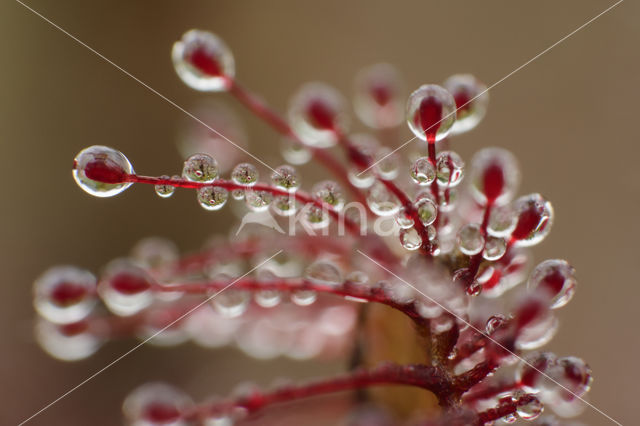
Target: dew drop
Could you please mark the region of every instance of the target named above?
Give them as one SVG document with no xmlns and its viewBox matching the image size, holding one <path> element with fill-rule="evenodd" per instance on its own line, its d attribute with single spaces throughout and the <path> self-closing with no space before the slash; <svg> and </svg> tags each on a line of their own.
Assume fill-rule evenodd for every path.
<svg viewBox="0 0 640 426">
<path fill-rule="evenodd" d="M 283 138 L 282 141 L 281 153 L 284 159 L 289 163 L 295 165 L 302 165 L 308 163 L 311 159 L 313 155 L 311 151 L 306 147 L 301 145 L 297 142 L 289 138 Z"/>
<path fill-rule="evenodd" d="M 563 260 L 553 259 L 544 261 L 535 267 L 530 276 L 527 286 L 531 290 L 544 292 L 550 299 L 550 308 L 553 309 L 559 308 L 567 304 L 574 295 L 577 283 L 575 276 L 575 270 L 569 263 Z"/>
<path fill-rule="evenodd" d="M 412 217 L 406 213 L 405 209 L 401 208 L 395 217 L 396 222 L 401 229 L 405 229 L 412 228 L 414 225 L 414 221 Z"/>
<path fill-rule="evenodd" d="M 402 246 L 406 249 L 412 251 L 417 250 L 421 247 L 422 243 L 421 237 L 416 229 L 412 227 L 407 229 L 402 229 L 399 236 Z"/>
<path fill-rule="evenodd" d="M 214 211 L 219 210 L 226 204 L 229 195 L 229 191 L 220 187 L 206 186 L 198 189 L 197 194 L 197 198 L 200 205 L 205 209 L 210 211 Z"/>
<path fill-rule="evenodd" d="M 249 163 L 240 163 L 234 167 L 231 173 L 231 178 L 234 183 L 241 185 L 250 186 L 255 185 L 258 180 L 259 176 L 259 172 L 255 166 Z"/>
<path fill-rule="evenodd" d="M 375 182 L 369 190 L 367 197 L 367 202 L 372 212 L 377 215 L 385 217 L 397 214 L 400 208 L 400 205 L 395 196 L 387 190 L 383 183 L 379 182 Z"/>
<path fill-rule="evenodd" d="M 116 259 L 106 266 L 97 288 L 98 293 L 107 307 L 115 314 L 121 316 L 129 316 L 137 313 L 151 304 L 153 297 L 151 289 L 153 282 L 150 276 L 142 269 L 136 266 L 129 259 Z"/>
<path fill-rule="evenodd" d="M 515 228 L 517 221 L 517 217 L 514 212 L 512 206 L 507 204 L 503 206 L 494 206 L 491 210 L 487 228 L 487 233 L 496 237 L 509 237 Z"/>
<path fill-rule="evenodd" d="M 341 272 L 337 265 L 332 262 L 325 260 L 318 260 L 307 267 L 304 274 L 306 279 L 314 284 L 332 286 L 340 285 L 343 281 Z"/>
<path fill-rule="evenodd" d="M 471 176 L 470 180 L 472 193 L 477 201 L 484 206 L 488 203 L 501 205 L 511 201 L 517 190 L 520 179 L 519 167 L 515 158 L 509 151 L 499 148 L 485 148 L 476 153 L 472 159 L 470 171 Z"/>
<path fill-rule="evenodd" d="M 436 173 L 438 184 L 444 187 L 453 187 L 458 185 L 462 181 L 465 164 L 461 157 L 456 153 L 452 151 L 443 151 L 438 155 L 436 163 Z"/>
<path fill-rule="evenodd" d="M 540 400 L 532 396 L 530 400 L 525 403 L 517 405 L 517 409 L 516 413 L 521 419 L 529 421 L 538 418 L 542 414 L 544 407 Z"/>
<path fill-rule="evenodd" d="M 438 209 L 434 201 L 431 198 L 423 197 L 417 200 L 414 205 L 418 215 L 423 225 L 428 226 L 434 223 L 437 217 Z"/>
<path fill-rule="evenodd" d="M 172 58 L 175 70 L 185 84 L 198 91 L 223 91 L 228 89 L 230 82 L 235 73 L 235 63 L 231 52 L 225 43 L 214 34 L 204 31 L 194 29 L 185 33 L 180 41 L 175 42 L 172 49 Z"/>
<path fill-rule="evenodd" d="M 515 245 L 522 247 L 526 247 L 535 245 L 541 242 L 549 233 L 553 222 L 553 209 L 550 202 L 546 201 L 540 194 L 531 194 L 518 198 L 514 203 L 514 209 L 517 220 L 516 226 L 511 235 Z"/>
<path fill-rule="evenodd" d="M 86 192 L 97 197 L 110 197 L 119 194 L 131 186 L 132 182 L 127 182 L 127 177 L 134 173 L 132 165 L 126 157 L 120 152 L 109 147 L 98 145 L 94 145 L 79 152 L 74 159 L 73 176 L 77 184 Z"/>
<path fill-rule="evenodd" d="M 295 192 L 300 186 L 301 180 L 299 174 L 294 167 L 287 165 L 283 165 L 276 168 L 274 172 L 272 172 L 271 177 L 273 184 L 280 189 L 290 192 Z"/>
<path fill-rule="evenodd" d="M 487 236 L 485 239 L 485 245 L 483 253 L 483 259 L 490 261 L 494 261 L 499 259 L 505 254 L 507 247 L 507 241 L 503 238 L 491 236 Z"/>
<path fill-rule="evenodd" d="M 263 212 L 267 210 L 275 197 L 270 192 L 264 191 L 258 191 L 249 189 L 245 191 L 245 203 L 249 209 L 255 212 Z"/>
<path fill-rule="evenodd" d="M 260 290 L 255 293 L 254 298 L 255 302 L 260 306 L 265 308 L 269 308 L 277 306 L 280 302 L 282 297 L 280 292 L 276 290 L 266 289 L 264 290 Z"/>
<path fill-rule="evenodd" d="M 291 301 L 295 304 L 301 306 L 307 306 L 312 304 L 316 301 L 317 297 L 316 291 L 308 290 L 295 290 L 291 295 Z"/>
<path fill-rule="evenodd" d="M 56 324 L 42 319 L 36 325 L 35 336 L 42 349 L 55 358 L 64 361 L 76 361 L 87 358 L 96 352 L 102 344 L 102 340 L 90 332 L 87 321 L 82 321 L 66 324 Z"/>
<path fill-rule="evenodd" d="M 182 175 L 186 179 L 193 182 L 206 183 L 211 183 L 218 177 L 218 166 L 217 161 L 207 154 L 194 154 L 185 160 Z"/>
<path fill-rule="evenodd" d="M 85 318 L 92 310 L 96 302 L 95 294 L 96 286 L 96 277 L 88 271 L 71 266 L 57 266 L 46 270 L 33 284 L 34 296 L 34 307 L 41 316 L 54 323 L 64 324 L 76 322 Z"/>
<path fill-rule="evenodd" d="M 430 161 L 428 157 L 420 157 L 415 161 L 410 170 L 410 175 L 414 182 L 421 186 L 425 186 L 431 184 L 435 180 L 436 176 L 436 171 L 434 166 Z"/>
<path fill-rule="evenodd" d="M 296 201 L 293 196 L 276 196 L 273 201 L 271 205 L 273 212 L 280 216 L 291 216 L 295 214 L 297 210 Z"/>
<path fill-rule="evenodd" d="M 177 261 L 179 254 L 178 249 L 173 241 L 160 237 L 149 237 L 141 240 L 134 246 L 131 252 L 132 258 L 138 263 L 144 267 L 149 268 L 155 268 Z"/>
<path fill-rule="evenodd" d="M 228 290 L 214 292 L 211 296 L 215 296 L 210 300 L 215 310 L 221 315 L 227 318 L 237 318 L 246 312 L 249 306 L 251 299 L 251 293 L 244 290 L 226 289 Z"/>
<path fill-rule="evenodd" d="M 318 206 L 312 205 L 305 206 L 304 215 L 302 218 L 303 221 L 313 229 L 321 229 L 325 228 L 329 225 L 330 221 L 328 213 Z"/>
<path fill-rule="evenodd" d="M 457 242 L 459 248 L 462 253 L 471 256 L 480 253 L 484 246 L 484 239 L 479 224 L 466 224 L 458 231 Z"/>
<path fill-rule="evenodd" d="M 190 397 L 180 390 L 170 385 L 158 382 L 143 384 L 128 395 L 123 404 L 123 412 L 129 424 L 135 425 L 154 426 L 166 425 L 177 426 L 185 426 L 188 424 L 186 420 L 181 418 L 182 414 L 193 407 L 193 403 Z"/>
<path fill-rule="evenodd" d="M 402 81 L 396 68 L 390 64 L 380 63 L 368 67 L 360 71 L 356 77 L 355 84 L 354 108 L 361 121 L 370 127 L 378 129 L 398 126 L 404 118 L 403 103 L 401 99 Z"/>
<path fill-rule="evenodd" d="M 230 191 L 231 196 L 233 200 L 239 201 L 244 200 L 245 196 L 245 190 L 243 189 L 235 189 Z"/>
<path fill-rule="evenodd" d="M 505 325 L 508 319 L 502 314 L 497 314 L 492 316 L 488 319 L 486 323 L 485 330 L 487 335 L 491 335 L 498 329 Z"/>
<path fill-rule="evenodd" d="M 397 154 L 387 147 L 381 147 L 376 151 L 375 158 L 375 165 L 374 167 L 381 179 L 390 180 L 397 178 L 399 166 L 399 159 Z"/>
<path fill-rule="evenodd" d="M 456 120 L 451 130 L 452 135 L 464 133 L 469 131 L 476 127 L 486 114 L 489 98 L 489 94 L 486 86 L 472 75 L 468 74 L 456 74 L 448 78 L 443 85 L 451 94 L 455 100 L 456 108 Z"/>
<path fill-rule="evenodd" d="M 172 196 L 174 194 L 175 190 L 175 186 L 162 183 L 164 184 L 158 184 L 154 186 L 154 187 L 156 194 L 162 198 L 168 198 Z M 160 179 L 165 180 L 169 180 L 170 178 L 169 176 L 165 175 L 161 176 L 160 175 Z"/>
<path fill-rule="evenodd" d="M 456 120 L 455 101 L 452 95 L 445 89 L 437 85 L 423 85 L 411 94 L 408 100 L 406 108 L 407 120 L 409 127 L 416 137 L 424 141 L 431 140 L 435 142 L 444 139 L 448 134 Z"/>
</svg>

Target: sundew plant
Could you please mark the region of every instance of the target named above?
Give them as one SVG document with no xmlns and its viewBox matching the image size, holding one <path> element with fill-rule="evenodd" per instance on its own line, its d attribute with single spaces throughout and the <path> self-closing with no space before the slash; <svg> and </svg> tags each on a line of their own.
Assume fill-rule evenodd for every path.
<svg viewBox="0 0 640 426">
<path fill-rule="evenodd" d="M 230 425 L 259 420 L 278 404 L 292 406 L 305 399 L 349 390 L 353 408 L 343 423 L 350 425 L 489 425 L 527 421 L 532 424 L 554 425 L 581 412 L 593 378 L 589 367 L 581 358 L 541 351 L 558 329 L 557 309 L 569 303 L 576 289 L 575 271 L 565 259 L 550 259 L 534 265 L 529 249 L 548 237 L 555 216 L 550 202 L 538 193 L 517 195 L 520 175 L 516 158 L 504 148 L 483 147 L 466 163 L 454 150 L 457 135 L 471 131 L 481 122 L 488 108 L 488 88 L 471 74 L 454 74 L 440 85 L 425 83 L 403 100 L 400 73 L 390 64 L 375 64 L 358 73 L 353 104 L 357 117 L 370 129 L 370 133 L 350 134 L 348 104 L 339 92 L 323 82 L 306 83 L 292 97 L 286 117 L 236 80 L 234 58 L 225 43 L 212 33 L 192 29 L 174 44 L 171 54 L 176 73 L 188 87 L 203 92 L 226 92 L 282 135 L 284 164 L 273 168 L 246 151 L 251 161 L 239 163 L 227 174 L 204 136 L 191 145 L 180 175 L 139 175 L 124 154 L 108 146 L 90 146 L 80 152 L 73 161 L 73 177 L 82 190 L 98 198 L 118 195 L 134 184 L 151 185 L 159 197 L 170 198 L 176 190 L 191 190 L 204 210 L 216 211 L 231 203 L 241 219 L 229 236 L 215 235 L 199 252 L 179 254 L 173 242 L 157 237 L 142 240 L 129 255 L 109 262 L 98 275 L 74 266 L 54 266 L 34 282 L 34 305 L 38 315 L 35 335 L 43 349 L 57 359 L 72 361 L 89 357 L 110 340 L 136 337 L 144 343 L 168 346 L 190 342 L 213 349 L 231 344 L 258 360 L 283 356 L 293 359 L 343 358 L 348 366 L 341 375 L 300 383 L 275 384 L 270 388 L 245 387 L 198 402 L 168 383 L 145 383 L 123 398 L 123 416 L 129 425 Z M 325 171 L 326 179 L 307 184 L 295 167 L 310 162 Z M 415 137 L 410 149 L 392 131 L 406 121 Z M 234 129 L 210 129 L 216 138 L 243 151 L 230 137 Z"/>
</svg>

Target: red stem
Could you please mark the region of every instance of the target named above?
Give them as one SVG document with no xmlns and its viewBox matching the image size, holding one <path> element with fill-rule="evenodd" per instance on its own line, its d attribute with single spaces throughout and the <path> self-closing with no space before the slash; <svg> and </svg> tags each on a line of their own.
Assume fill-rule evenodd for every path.
<svg viewBox="0 0 640 426">
<path fill-rule="evenodd" d="M 526 394 L 515 401 L 512 401 L 500 403 L 497 407 L 487 410 L 478 414 L 478 425 L 481 426 L 499 419 L 511 414 L 515 414 L 519 406 L 525 405 L 538 398 L 530 394 Z"/>
</svg>

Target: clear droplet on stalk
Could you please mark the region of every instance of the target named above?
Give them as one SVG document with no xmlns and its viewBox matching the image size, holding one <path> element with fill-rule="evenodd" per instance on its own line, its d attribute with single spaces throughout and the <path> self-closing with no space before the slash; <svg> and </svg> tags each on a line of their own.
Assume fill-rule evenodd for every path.
<svg viewBox="0 0 640 426">
<path fill-rule="evenodd" d="M 517 221 L 517 217 L 512 206 L 507 204 L 507 205 L 493 207 L 490 213 L 487 229 L 487 233 L 496 237 L 509 237 L 515 228 Z"/>
<path fill-rule="evenodd" d="M 162 183 L 164 184 L 158 184 L 154 186 L 154 187 L 156 194 L 162 198 L 168 198 L 172 196 L 174 194 L 175 190 L 175 186 Z M 165 175 L 161 176 L 160 175 L 160 179 L 165 180 L 169 180 L 170 178 L 169 176 Z"/>
<path fill-rule="evenodd" d="M 515 158 L 510 152 L 501 148 L 485 148 L 476 153 L 472 159 L 470 171 L 470 178 L 472 193 L 478 202 L 483 205 L 489 203 L 502 205 L 512 200 L 517 190 L 520 179 L 519 167 Z"/>
<path fill-rule="evenodd" d="M 238 290 L 229 288 L 223 291 L 217 291 L 210 295 L 214 297 L 210 300 L 215 310 L 221 315 L 227 318 L 235 318 L 240 316 L 245 313 L 249 306 L 251 299 L 251 293 L 244 290 Z"/>
<path fill-rule="evenodd" d="M 485 329 L 487 335 L 491 335 L 498 329 L 505 325 L 508 319 L 502 314 L 497 314 L 492 316 L 488 319 L 486 324 Z"/>
<path fill-rule="evenodd" d="M 412 228 L 414 225 L 414 221 L 412 217 L 405 212 L 407 211 L 403 208 L 401 208 L 395 216 L 396 222 L 401 229 L 405 229 Z"/>
<path fill-rule="evenodd" d="M 261 290 L 256 292 L 254 296 L 255 303 L 264 308 L 269 308 L 277 306 L 280 302 L 282 297 L 281 293 L 276 290 L 267 289 Z"/>
<path fill-rule="evenodd" d="M 218 176 L 218 166 L 217 161 L 207 154 L 194 154 L 185 160 L 183 168 L 182 176 L 189 181 L 203 183 L 212 183 Z"/>
<path fill-rule="evenodd" d="M 342 274 L 337 265 L 330 261 L 324 260 L 318 260 L 307 267 L 305 271 L 305 279 L 316 284 L 322 285 L 335 286 L 340 285 L 343 281 Z"/>
<path fill-rule="evenodd" d="M 438 209 L 435 203 L 431 198 L 425 197 L 421 197 L 416 201 L 414 205 L 418 215 L 423 225 L 428 226 L 434 223 L 437 217 Z"/>
<path fill-rule="evenodd" d="M 389 64 L 381 63 L 367 67 L 360 71 L 356 77 L 355 86 L 354 107 L 357 115 L 367 126 L 378 129 L 398 126 L 403 121 L 403 103 L 401 95 L 403 90 L 401 78 L 395 67 Z"/>
<path fill-rule="evenodd" d="M 415 135 L 415 136 L 424 141 L 431 140 L 435 142 L 444 139 L 449 133 L 456 119 L 456 110 L 455 101 L 452 95 L 445 89 L 437 85 L 423 85 L 411 94 L 408 100 L 406 108 L 407 120 L 409 127 Z"/>
<path fill-rule="evenodd" d="M 455 100 L 456 108 L 456 120 L 451 130 L 452 135 L 464 133 L 469 131 L 476 127 L 486 114 L 489 98 L 489 94 L 485 85 L 470 74 L 456 74 L 448 78 L 444 83 L 445 89 L 449 91 Z"/>
<path fill-rule="evenodd" d="M 483 253 L 483 258 L 489 261 L 494 261 L 499 259 L 505 254 L 507 246 L 507 242 L 504 238 L 491 236 L 487 236 L 485 239 L 485 245 Z"/>
<path fill-rule="evenodd" d="M 328 213 L 320 207 L 313 205 L 306 205 L 305 208 L 305 213 L 303 217 L 304 222 L 312 228 L 315 229 L 321 229 L 325 228 L 329 225 L 330 221 Z"/>
<path fill-rule="evenodd" d="M 413 228 L 403 229 L 401 230 L 399 235 L 401 244 L 405 249 L 413 251 L 413 250 L 417 250 L 421 247 L 422 243 L 421 237 L 416 229 L 412 227 Z"/>
<path fill-rule="evenodd" d="M 540 348 L 549 342 L 555 335 L 558 329 L 559 321 L 550 310 L 539 315 L 528 324 L 521 328 L 515 342 L 517 348 L 523 350 L 531 350 Z"/>
<path fill-rule="evenodd" d="M 528 392 L 540 392 L 545 393 L 552 392 L 555 385 L 544 376 L 548 375 L 549 369 L 557 363 L 557 358 L 553 353 L 547 352 L 534 352 L 528 354 L 523 357 L 516 371 L 515 377 L 516 381 L 522 384 L 524 390 Z"/>
<path fill-rule="evenodd" d="M 271 204 L 272 211 L 280 216 L 291 216 L 296 213 L 297 209 L 295 197 L 291 196 L 276 196 Z"/>
<path fill-rule="evenodd" d="M 97 197 L 110 197 L 119 194 L 131 186 L 132 182 L 127 182 L 127 177 L 135 172 L 129 160 L 120 152 L 110 147 L 95 145 L 84 149 L 74 157 L 73 170 L 73 177 L 77 184 L 86 192 Z"/>
<path fill-rule="evenodd" d="M 539 194 L 531 194 L 518 198 L 514 203 L 514 209 L 517 220 L 516 226 L 511 235 L 516 246 L 526 247 L 535 245 L 541 242 L 549 233 L 553 222 L 554 213 L 551 203 L 547 201 Z"/>
<path fill-rule="evenodd" d="M 297 290 L 291 293 L 291 301 L 295 304 L 301 306 L 307 306 L 312 304 L 317 300 L 317 295 L 315 291 L 309 290 Z"/>
<path fill-rule="evenodd" d="M 397 178 L 399 166 L 399 159 L 397 154 L 387 147 L 381 147 L 376 151 L 375 158 L 375 169 L 381 179 L 390 180 Z"/>
<path fill-rule="evenodd" d="M 284 159 L 289 163 L 295 165 L 301 165 L 305 164 L 311 160 L 312 156 L 312 152 L 308 148 L 289 138 L 286 137 L 282 139 L 282 144 L 281 153 Z"/>
<path fill-rule="evenodd" d="M 36 324 L 35 337 L 39 344 L 48 354 L 57 359 L 64 361 L 76 361 L 87 358 L 92 355 L 99 349 L 102 344 L 102 340 L 91 332 L 87 321 L 82 321 L 66 324 L 55 324 L 46 320 L 42 319 Z"/>
<path fill-rule="evenodd" d="M 109 310 L 120 316 L 129 316 L 137 313 L 151 304 L 153 297 L 152 290 L 153 280 L 143 269 L 135 265 L 129 259 L 116 259 L 106 266 L 97 288 L 98 293 Z"/>
<path fill-rule="evenodd" d="M 257 169 L 253 164 L 247 163 L 240 163 L 234 167 L 231 173 L 231 178 L 233 182 L 240 185 L 251 186 L 255 185 L 257 182 L 259 177 L 259 173 Z"/>
<path fill-rule="evenodd" d="M 465 164 L 461 157 L 456 153 L 452 151 L 443 151 L 438 155 L 436 163 L 436 174 L 439 185 L 447 187 L 453 187 L 458 185 L 462 181 Z"/>
<path fill-rule="evenodd" d="M 72 266 L 57 266 L 46 270 L 33 284 L 34 298 L 34 307 L 41 316 L 54 323 L 64 324 L 76 322 L 85 318 L 92 310 L 96 302 L 95 292 L 96 286 L 96 277 L 88 271 Z"/>
<path fill-rule="evenodd" d="M 180 255 L 177 247 L 174 242 L 168 239 L 160 237 L 149 237 L 141 240 L 134 246 L 131 252 L 132 258 L 138 263 L 144 267 L 151 268 L 156 268 L 176 261 Z"/>
<path fill-rule="evenodd" d="M 243 189 L 234 189 L 230 191 L 231 197 L 233 199 L 237 201 L 239 201 L 244 200 L 245 196 L 245 190 Z"/>
<path fill-rule="evenodd" d="M 517 405 L 516 413 L 521 419 L 529 421 L 536 419 L 542 414 L 544 407 L 538 398 L 532 396 L 530 400 L 525 403 Z"/>
<path fill-rule="evenodd" d="M 425 186 L 431 184 L 435 180 L 436 176 L 436 171 L 434 165 L 430 161 L 428 157 L 422 157 L 417 159 L 411 167 L 410 171 L 410 175 L 414 182 L 421 186 Z"/>
<path fill-rule="evenodd" d="M 197 198 L 199 203 L 203 208 L 207 210 L 212 211 L 220 210 L 226 203 L 228 199 L 229 193 L 226 189 L 220 187 L 216 187 L 207 186 L 198 189 L 197 194 Z"/>
<path fill-rule="evenodd" d="M 393 216 L 399 211 L 400 205 L 395 196 L 387 190 L 384 184 L 380 182 L 375 182 L 369 190 L 367 197 L 367 202 L 372 212 L 379 216 Z"/>
<path fill-rule="evenodd" d="M 327 148 L 333 146 L 337 141 L 336 130 L 345 130 L 346 124 L 345 103 L 340 93 L 332 87 L 325 84 L 316 82 L 304 84 L 292 98 L 289 109 L 289 120 L 294 131 L 302 140 L 307 145 L 318 148 Z"/>
<path fill-rule="evenodd" d="M 275 197 L 270 192 L 264 191 L 258 191 L 249 189 L 245 191 L 245 202 L 248 208 L 253 211 L 258 212 L 262 212 L 267 210 Z"/>
<path fill-rule="evenodd" d="M 485 241 L 480 228 L 479 224 L 466 224 L 458 231 L 457 240 L 458 246 L 461 252 L 467 255 L 474 255 L 480 253 L 484 246 Z"/>
<path fill-rule="evenodd" d="M 572 356 L 558 358 L 556 363 L 551 366 L 548 370 L 548 375 L 563 387 L 556 386 L 555 391 L 558 396 L 564 399 L 572 399 L 578 397 L 582 397 L 590 390 L 591 384 L 593 379 L 591 369 L 582 359 Z"/>
<path fill-rule="evenodd" d="M 352 184 L 359 188 L 369 188 L 375 181 L 374 167 L 366 169 L 365 165 L 375 163 L 376 155 L 379 149 L 379 143 L 375 138 L 368 134 L 355 134 L 350 137 L 351 146 L 351 150 L 359 160 L 360 165 L 351 166 L 349 172 L 349 179 Z"/>
<path fill-rule="evenodd" d="M 327 180 L 326 181 L 322 181 L 314 185 L 311 192 L 315 198 L 333 207 L 334 210 L 341 210 L 345 202 L 342 190 L 336 182 Z"/>
<path fill-rule="evenodd" d="M 551 309 L 559 308 L 567 304 L 574 295 L 577 283 L 575 276 L 575 269 L 567 262 L 563 260 L 551 259 L 540 263 L 532 272 L 528 282 L 527 287 L 532 290 L 538 292 L 543 292 L 549 299 Z"/>
<path fill-rule="evenodd" d="M 170 385 L 164 383 L 156 382 L 142 385 L 130 393 L 125 400 L 123 404 L 123 413 L 129 424 L 135 425 L 154 426 L 167 425 L 176 426 L 185 426 L 189 423 L 181 416 L 193 407 L 193 403 L 190 397 L 180 390 Z"/>
<path fill-rule="evenodd" d="M 272 172 L 271 177 L 273 184 L 280 189 L 290 192 L 294 192 L 300 187 L 301 181 L 299 174 L 295 168 L 291 166 L 287 165 L 283 165 L 276 168 L 274 172 Z"/>
<path fill-rule="evenodd" d="M 214 34 L 204 31 L 194 29 L 185 33 L 180 41 L 175 42 L 172 49 L 172 59 L 176 72 L 185 84 L 198 91 L 223 91 L 229 88 L 230 81 L 235 75 L 235 64 L 233 56 L 226 44 Z"/>
</svg>

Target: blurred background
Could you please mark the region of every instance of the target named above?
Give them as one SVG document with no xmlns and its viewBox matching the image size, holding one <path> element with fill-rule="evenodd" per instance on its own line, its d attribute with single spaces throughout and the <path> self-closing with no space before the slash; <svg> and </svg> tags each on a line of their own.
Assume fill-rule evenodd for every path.
<svg viewBox="0 0 640 426">
<path fill-rule="evenodd" d="M 55 361 L 41 351 L 32 337 L 31 285 L 34 278 L 51 265 L 70 262 L 96 271 L 111 259 L 126 253 L 142 236 L 159 235 L 171 238 L 184 250 L 196 250 L 211 233 L 228 231 L 229 212 L 207 213 L 197 205 L 193 192 L 179 190 L 171 200 L 161 200 L 147 187 L 135 187 L 114 199 L 95 199 L 80 191 L 71 178 L 71 162 L 78 150 L 97 143 L 123 150 L 140 173 L 156 175 L 179 173 L 182 159 L 175 145 L 187 119 L 185 115 L 20 5 L 8 0 L 0 5 L 0 43 L 4 59 L 0 72 L 0 161 L 4 195 L 0 225 L 0 343 L 0 424 L 16 424 L 130 348 L 134 341 L 109 344 L 88 360 L 70 364 Z M 577 355 L 590 362 L 595 378 L 589 400 L 623 424 L 636 424 L 640 358 L 638 266 L 640 172 L 637 126 L 640 65 L 638 3 L 626 1 L 493 89 L 488 115 L 475 131 L 456 139 L 454 147 L 465 159 L 482 146 L 498 145 L 515 152 L 523 171 L 522 193 L 539 191 L 552 201 L 557 217 L 552 234 L 535 252 L 537 261 L 550 257 L 567 258 L 578 270 L 579 288 L 574 300 L 560 312 L 561 329 L 548 348 L 561 355 Z M 215 31 L 233 50 L 239 79 L 284 112 L 290 95 L 306 80 L 328 81 L 351 98 L 355 72 L 367 65 L 381 61 L 393 63 L 404 74 L 407 90 L 425 83 L 439 83 L 453 73 L 469 72 L 490 85 L 611 5 L 613 1 L 363 1 L 119 1 L 29 1 L 30 6 L 189 111 L 205 98 L 214 97 L 234 109 L 245 124 L 250 150 L 273 166 L 280 162 L 276 151 L 279 138 L 225 94 L 203 95 L 188 88 L 176 77 L 169 55 L 172 43 L 191 27 Z M 211 352 L 188 345 L 166 350 L 145 346 L 32 420 L 33 425 L 108 425 L 121 423 L 120 406 L 123 397 L 140 382 L 163 379 L 180 385 L 197 398 L 230 391 L 236 383 L 249 380 L 265 383 L 278 376 L 301 378 L 339 370 L 343 363 L 256 362 L 233 350 Z M 604 425 L 609 421 L 589 408 L 580 418 L 585 424 Z M 411 136 L 403 127 L 401 141 Z"/>
</svg>

